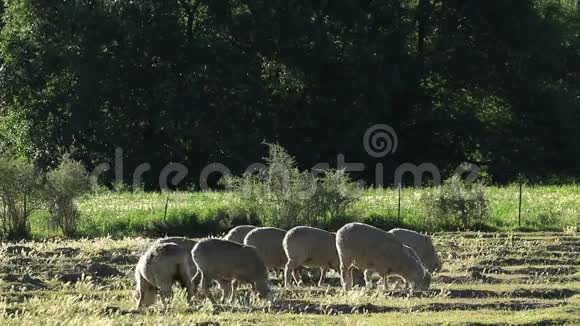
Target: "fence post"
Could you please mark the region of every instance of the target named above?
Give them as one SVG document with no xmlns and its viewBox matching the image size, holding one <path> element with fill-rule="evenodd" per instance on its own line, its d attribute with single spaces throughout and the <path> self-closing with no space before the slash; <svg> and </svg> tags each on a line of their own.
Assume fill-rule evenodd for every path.
<svg viewBox="0 0 580 326">
<path fill-rule="evenodd" d="M 401 183 L 399 183 L 398 186 L 398 211 L 397 218 L 399 226 L 401 225 Z"/>
<path fill-rule="evenodd" d="M 166 200 L 164 211 L 164 216 L 163 221 L 166 222 L 168 206 L 169 199 L 169 195 L 168 193 Z"/>
<path fill-rule="evenodd" d="M 521 227 L 521 222 L 522 204 L 522 194 L 523 182 L 520 181 L 519 186 L 519 200 L 518 217 L 518 226 Z"/>
</svg>

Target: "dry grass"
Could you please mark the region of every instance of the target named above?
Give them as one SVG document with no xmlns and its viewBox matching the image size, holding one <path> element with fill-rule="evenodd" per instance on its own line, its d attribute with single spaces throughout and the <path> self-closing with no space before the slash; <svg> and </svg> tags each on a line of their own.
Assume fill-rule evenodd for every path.
<svg viewBox="0 0 580 326">
<path fill-rule="evenodd" d="M 580 236 L 572 234 L 536 233 L 479 234 L 475 233 L 442 233 L 435 235 L 436 244 L 443 256 L 444 268 L 434 279 L 432 289 L 424 293 L 410 293 L 394 290 L 389 291 L 361 289 L 344 293 L 338 286 L 337 274 L 329 275 L 331 285 L 321 288 L 313 286 L 288 290 L 278 288 L 274 299 L 269 302 L 256 300 L 243 289 L 239 300 L 230 304 L 211 306 L 206 300 L 196 299 L 191 307 L 186 304 L 183 291 L 178 289 L 174 299 L 168 307 L 157 305 L 143 312 L 134 312 L 132 270 L 138 256 L 151 240 L 145 238 L 58 240 L 36 242 L 4 243 L 0 251 L 0 288 L 2 292 L 0 303 L 0 324 L 69 324 L 73 325 L 148 324 L 183 325 L 210 321 L 224 325 L 279 324 L 298 323 L 308 325 L 330 324 L 351 325 L 384 325 L 386 321 L 392 325 L 447 324 L 495 324 L 500 323 L 530 325 L 580 324 L 580 267 L 577 263 L 580 257 Z M 108 278 L 103 278 L 89 273 L 72 282 L 65 282 L 62 275 L 82 272 L 87 265 L 96 262 L 117 268 L 122 274 Z M 539 264 L 536 260 L 544 258 L 550 264 Z"/>
</svg>

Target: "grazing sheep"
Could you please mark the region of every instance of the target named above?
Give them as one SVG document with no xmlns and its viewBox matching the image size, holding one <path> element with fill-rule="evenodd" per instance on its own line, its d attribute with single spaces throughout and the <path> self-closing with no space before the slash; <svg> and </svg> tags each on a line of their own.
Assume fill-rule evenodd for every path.
<svg viewBox="0 0 580 326">
<path fill-rule="evenodd" d="M 427 269 L 431 272 L 437 271 L 442 266 L 438 255 L 433 245 L 432 239 L 430 237 L 411 230 L 399 228 L 394 228 L 388 232 L 397 236 L 402 243 L 414 249 Z"/>
<path fill-rule="evenodd" d="M 188 303 L 195 292 L 195 288 L 192 282 L 193 273 L 190 263 L 191 252 L 174 243 L 163 243 L 159 244 L 155 243 L 140 257 L 135 270 L 135 275 L 137 294 L 137 309 L 144 308 L 155 303 L 158 290 L 163 301 L 166 302 L 172 297 L 172 285 L 175 280 L 187 289 L 187 297 Z"/>
<path fill-rule="evenodd" d="M 440 269 L 441 263 L 436 251 L 433 245 L 432 240 L 429 236 L 411 230 L 399 228 L 396 228 L 389 231 L 389 233 L 395 234 L 403 244 L 413 248 L 420 259 L 428 270 L 432 273 Z M 367 273 L 366 280 L 370 280 L 371 276 Z M 386 288 L 386 275 L 383 279 Z M 367 286 L 372 285 L 367 282 Z"/>
<path fill-rule="evenodd" d="M 287 262 L 285 266 L 284 281 L 286 288 L 292 284 L 290 277 L 291 275 L 298 284 L 298 280 L 295 271 L 295 269 L 301 266 L 314 267 L 319 267 L 321 271 L 318 287 L 322 285 L 327 267 L 338 271 L 339 265 L 339 260 L 336 248 L 336 234 L 319 229 L 306 226 L 298 226 L 288 231 L 283 240 L 283 247 L 287 258 Z"/>
<path fill-rule="evenodd" d="M 364 284 L 367 288 L 374 288 L 374 281 L 382 280 L 385 291 L 388 287 L 387 283 L 390 275 L 390 273 L 383 273 L 382 275 L 378 275 L 378 274 L 369 269 L 365 269 L 363 274 L 363 278 Z M 405 248 L 405 251 L 416 260 L 422 263 L 422 261 L 414 249 L 404 244 Z M 395 275 L 398 279 L 393 284 L 396 288 L 398 284 L 401 284 L 401 281 L 406 282 L 406 280 L 399 275 L 395 274 Z M 426 268 L 424 264 L 422 265 Z"/>
<path fill-rule="evenodd" d="M 184 237 L 165 237 L 159 238 L 153 244 L 171 243 L 175 243 L 189 252 L 188 260 L 190 265 L 190 269 L 192 270 L 192 275 L 196 275 L 197 269 L 193 260 L 191 256 L 191 252 L 197 241 Z M 194 285 L 198 283 L 200 279 L 193 279 L 192 281 Z"/>
<path fill-rule="evenodd" d="M 251 231 L 257 227 L 250 225 L 240 225 L 233 228 L 225 235 L 223 239 L 226 240 L 237 242 L 243 244 L 245 236 Z"/>
<path fill-rule="evenodd" d="M 373 271 L 383 275 L 398 274 L 414 287 L 420 290 L 429 288 L 431 280 L 431 275 L 424 266 L 413 249 L 403 244 L 395 235 L 366 224 L 358 223 L 349 223 L 339 229 L 336 235 L 336 245 L 339 256 L 341 280 L 342 285 L 345 290 L 349 290 L 352 286 L 352 276 L 351 272 L 353 267 L 365 270 L 365 281 L 370 282 L 368 278 Z"/>
<path fill-rule="evenodd" d="M 271 227 L 259 227 L 249 232 L 244 239 L 244 244 L 247 245 L 254 246 L 268 268 L 273 269 L 280 268 L 284 268 L 287 258 L 282 243 L 287 231 L 282 229 Z"/>
<path fill-rule="evenodd" d="M 263 261 L 254 247 L 248 246 L 232 241 L 217 239 L 207 239 L 199 242 L 194 248 L 192 252 L 193 258 L 197 267 L 198 273 L 201 277 L 200 286 L 202 292 L 214 303 L 214 299 L 209 291 L 209 287 L 212 280 L 216 280 L 219 284 L 223 292 L 222 300 L 229 296 L 234 297 L 235 293 L 236 281 L 241 282 L 250 283 L 255 289 L 261 297 L 268 297 L 270 290 L 268 282 L 268 274 L 267 269 Z"/>
</svg>

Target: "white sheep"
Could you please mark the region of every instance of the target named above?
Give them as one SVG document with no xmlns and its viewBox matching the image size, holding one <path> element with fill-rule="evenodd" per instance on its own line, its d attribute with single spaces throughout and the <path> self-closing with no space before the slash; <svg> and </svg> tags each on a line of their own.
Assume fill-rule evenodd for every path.
<svg viewBox="0 0 580 326">
<path fill-rule="evenodd" d="M 245 236 L 251 231 L 257 227 L 250 225 L 240 225 L 233 228 L 225 235 L 223 239 L 236 242 L 241 243 L 243 244 Z"/>
<path fill-rule="evenodd" d="M 193 249 L 192 254 L 201 280 L 199 286 L 202 292 L 215 304 L 215 300 L 209 291 L 209 287 L 213 279 L 217 281 L 223 291 L 222 300 L 228 297 L 233 298 L 235 294 L 236 286 L 236 282 L 250 283 L 262 298 L 268 297 L 270 292 L 267 269 L 263 261 L 254 247 L 245 245 L 231 241 L 219 239 L 207 239 L 199 242 Z"/>
<path fill-rule="evenodd" d="M 411 230 L 399 228 L 394 228 L 388 232 L 397 236 L 402 243 L 414 249 L 417 254 L 423 263 L 431 273 L 440 269 L 441 265 L 440 259 L 434 247 L 431 237 Z"/>
<path fill-rule="evenodd" d="M 195 265 L 191 256 L 191 252 L 197 241 L 195 240 L 184 237 L 179 237 L 173 236 L 175 237 L 167 237 L 159 238 L 153 243 L 155 244 L 170 243 L 174 243 L 180 246 L 189 252 L 188 260 L 190 265 L 190 269 L 192 270 L 193 275 L 196 275 L 197 269 Z M 193 284 L 196 284 L 200 281 L 196 278 L 196 279 L 192 280 Z"/>
<path fill-rule="evenodd" d="M 258 227 L 248 233 L 244 240 L 244 244 L 247 245 L 254 246 L 269 270 L 270 269 L 284 268 L 287 260 L 282 243 L 287 231 L 282 229 L 271 227 Z"/>
<path fill-rule="evenodd" d="M 165 243 L 159 244 L 155 243 L 141 256 L 136 266 L 135 272 L 137 305 L 137 309 L 144 308 L 155 303 L 158 290 L 162 299 L 165 303 L 172 297 L 172 285 L 175 280 L 187 289 L 187 297 L 188 303 L 195 292 L 195 288 L 192 282 L 193 273 L 190 263 L 191 252 L 174 243 Z"/>
<path fill-rule="evenodd" d="M 431 237 L 411 230 L 400 228 L 390 229 L 389 233 L 395 234 L 402 243 L 414 249 L 416 253 L 430 273 L 440 270 L 441 263 L 438 255 L 433 245 Z M 383 276 L 383 281 L 386 288 L 387 276 Z M 367 273 L 365 279 L 369 280 L 373 277 Z M 372 286 L 372 284 L 367 284 L 367 286 Z"/>
<path fill-rule="evenodd" d="M 321 273 L 318 285 L 321 286 L 324 279 L 327 267 L 338 271 L 339 265 L 339 259 L 336 247 L 336 234 L 312 227 L 304 226 L 298 226 L 288 231 L 283 240 L 283 247 L 287 258 L 287 262 L 285 266 L 284 281 L 286 288 L 292 284 L 290 277 L 291 275 L 298 284 L 299 273 L 295 273 L 295 269 L 301 266 L 314 267 L 320 267 Z"/>
<path fill-rule="evenodd" d="M 352 267 L 365 270 L 365 280 L 369 285 L 370 281 L 368 278 L 373 271 L 382 275 L 397 274 L 403 278 L 414 287 L 420 290 L 429 288 L 431 280 L 431 275 L 425 267 L 413 249 L 403 244 L 395 235 L 363 223 L 349 223 L 338 230 L 336 236 L 336 245 L 339 257 L 340 265 L 341 282 L 344 289 L 349 290 L 352 286 Z"/>
</svg>

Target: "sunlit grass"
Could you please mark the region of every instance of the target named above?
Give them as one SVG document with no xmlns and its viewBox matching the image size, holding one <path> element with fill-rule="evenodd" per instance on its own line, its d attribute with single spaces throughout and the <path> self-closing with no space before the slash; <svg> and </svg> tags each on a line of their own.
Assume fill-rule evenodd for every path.
<svg viewBox="0 0 580 326">
<path fill-rule="evenodd" d="M 187 224 L 191 221 L 198 223 L 213 221 L 224 228 L 228 227 L 228 219 L 245 217 L 244 212 L 239 211 L 238 206 L 239 200 L 236 194 L 231 192 L 174 192 L 169 194 L 161 193 L 112 193 L 94 194 L 84 198 L 78 202 L 82 217 L 79 227 L 79 234 L 88 236 L 121 235 L 134 236 L 147 234 L 153 224 L 165 220 Z M 580 226 L 580 185 L 554 186 L 525 186 L 523 192 L 522 217 L 521 226 L 518 222 L 518 204 L 519 190 L 517 185 L 500 187 L 486 187 L 486 195 L 490 203 L 491 215 L 486 225 L 502 231 L 522 229 L 529 230 L 548 230 L 561 231 L 566 228 Z M 398 191 L 394 189 L 368 189 L 347 211 L 348 216 L 364 221 L 369 219 L 385 225 L 398 225 Z M 430 229 L 429 222 L 426 218 L 421 201 L 426 188 L 405 188 L 401 190 L 400 224 L 420 230 Z M 48 237 L 59 236 L 58 232 L 48 227 L 46 212 L 39 211 L 32 216 L 32 232 L 35 237 Z M 207 230 L 214 233 L 221 230 Z M 166 202 L 168 209 L 165 215 Z"/>
</svg>

